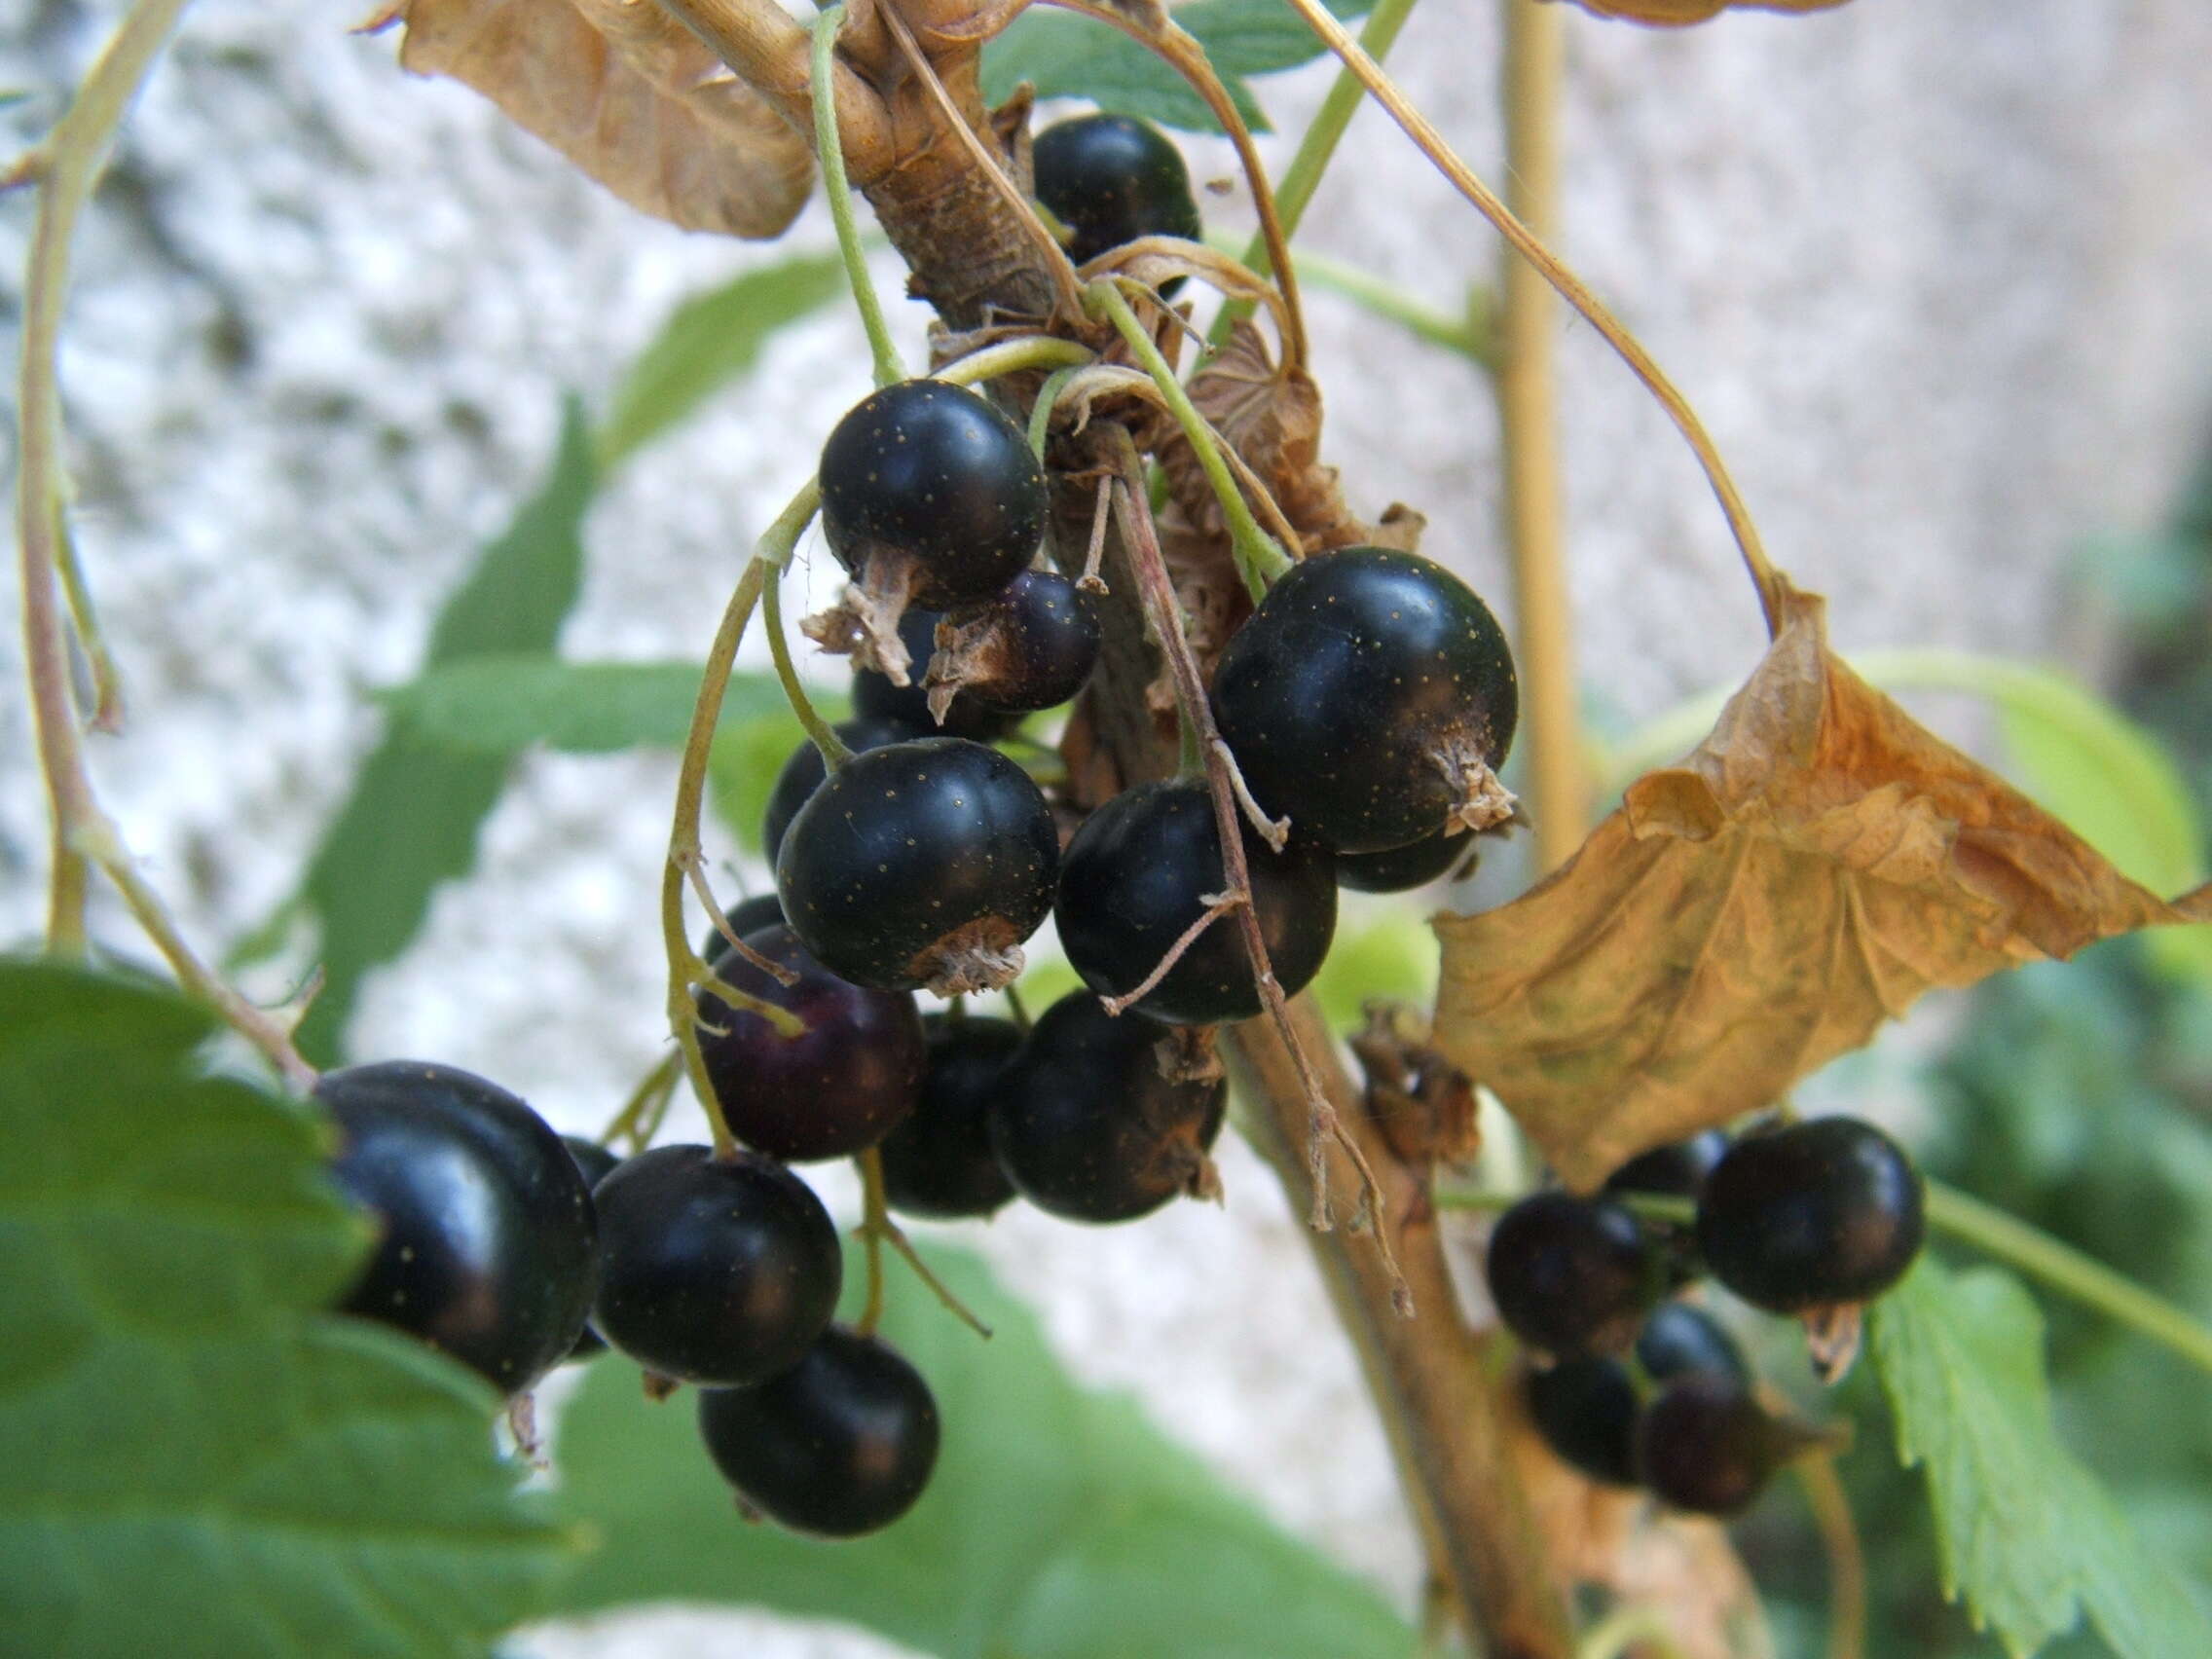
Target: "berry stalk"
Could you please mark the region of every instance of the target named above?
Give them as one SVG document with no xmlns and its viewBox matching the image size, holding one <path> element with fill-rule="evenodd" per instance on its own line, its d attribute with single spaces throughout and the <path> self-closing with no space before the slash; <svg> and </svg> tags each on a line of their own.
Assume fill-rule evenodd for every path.
<svg viewBox="0 0 2212 1659">
<path fill-rule="evenodd" d="M 847 280 L 863 321 L 870 349 L 875 385 L 882 387 L 905 376 L 866 267 L 847 179 L 835 96 L 821 93 L 832 84 L 835 38 L 847 12 L 841 1 L 822 12 L 813 24 L 809 91 L 817 154 Z"/>
</svg>

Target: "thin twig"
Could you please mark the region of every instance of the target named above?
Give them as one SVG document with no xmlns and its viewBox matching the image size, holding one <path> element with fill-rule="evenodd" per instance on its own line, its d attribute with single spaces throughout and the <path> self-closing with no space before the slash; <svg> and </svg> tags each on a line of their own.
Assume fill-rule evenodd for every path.
<svg viewBox="0 0 2212 1659">
<path fill-rule="evenodd" d="M 1339 72 L 1275 189 L 1275 203 L 1285 243 L 1295 235 L 1303 216 L 1365 93 L 1356 77 L 1347 68 Z M 1360 45 L 1378 63 L 1386 57 L 1417 0 L 1379 0 L 1357 37 Z M 1262 276 L 1272 273 L 1275 258 L 1264 230 L 1250 238 L 1241 262 Z M 1232 325 L 1251 311 L 1248 303 L 1235 302 L 1222 306 L 1209 330 L 1209 343 L 1218 346 L 1228 338 Z M 1301 276 L 1308 274 L 1308 256 L 1300 256 L 1293 264 Z"/>
<path fill-rule="evenodd" d="M 1076 586 L 1089 592 L 1104 595 L 1109 590 L 1101 574 L 1114 484 L 1111 475 L 1099 478 L 1084 569 Z"/>
<path fill-rule="evenodd" d="M 653 1115 L 656 1104 L 664 1104 L 682 1073 L 682 1055 L 680 1050 L 671 1049 L 648 1072 L 597 1138 L 601 1145 L 609 1147 L 616 1138 L 626 1136 L 630 1139 L 633 1153 L 643 1151 L 649 1140 L 642 1125 Z"/>
<path fill-rule="evenodd" d="M 1119 1016 L 1154 990 L 1199 938 L 1219 917 L 1248 903 L 1247 894 L 1231 892 L 1218 895 L 1201 895 L 1206 907 L 1170 945 L 1160 960 L 1138 984 L 1128 992 L 1100 1000 L 1108 1014 Z"/>
<path fill-rule="evenodd" d="M 870 348 L 875 385 L 884 387 L 906 378 L 867 270 L 847 179 L 834 87 L 835 38 L 847 12 L 842 0 L 822 12 L 814 22 L 810 58 L 810 92 L 816 147 L 841 259 Z"/>
<path fill-rule="evenodd" d="M 1311 1190 L 1309 1224 L 1323 1231 L 1334 1224 L 1327 1200 L 1326 1147 L 1333 1139 L 1350 1161 L 1360 1179 L 1360 1202 L 1379 1218 L 1373 1234 L 1392 1285 L 1392 1300 L 1402 1317 L 1413 1315 L 1412 1297 L 1396 1265 L 1379 1182 L 1356 1141 L 1340 1121 L 1291 1019 L 1286 996 L 1273 973 L 1255 910 L 1240 819 L 1198 670 L 1181 630 L 1173 590 L 1146 502 L 1142 463 L 1131 441 L 1122 433 L 1115 507 L 1144 603 L 1171 670 L 1183 719 L 1197 737 L 1213 799 L 1226 889 L 1241 901 L 1235 909 L 1256 986 L 1299 1076 L 1309 1114 L 1307 1159 Z"/>
<path fill-rule="evenodd" d="M 1519 221 L 1442 138 L 1435 129 L 1317 0 L 1289 0 L 1313 31 L 1331 49 L 1438 169 L 1616 350 L 1666 411 L 1695 454 L 1720 504 L 1759 597 L 1770 638 L 1779 631 L 1782 616 L 1779 577 L 1766 555 L 1754 524 L 1712 438 L 1691 407 L 1634 336 L 1566 265 Z"/>
<path fill-rule="evenodd" d="M 92 673 L 94 705 L 88 723 L 92 729 L 105 733 L 120 732 L 126 719 L 120 672 L 101 625 L 65 514 L 56 512 L 55 533 L 59 573 L 73 630 Z"/>
<path fill-rule="evenodd" d="M 1792 1465 L 1819 1532 L 1828 1566 L 1830 1609 L 1827 1659 L 1863 1659 L 1867 1609 L 1867 1579 L 1863 1549 L 1848 1498 L 1836 1472 L 1833 1454 L 1811 1454 L 1800 1457 Z"/>
<path fill-rule="evenodd" d="M 726 911 L 712 890 L 703 856 L 695 855 L 683 861 L 686 878 L 694 894 L 710 916 L 716 932 L 740 958 L 788 988 L 797 983 L 799 976 L 795 970 L 774 962 L 746 942 L 731 926 Z"/>
<path fill-rule="evenodd" d="M 1270 818 L 1252 794 L 1225 741 L 1216 736 L 1213 741 L 1215 751 L 1228 773 L 1234 796 L 1245 819 L 1275 852 L 1281 852 L 1286 845 L 1290 827 L 1289 818 Z"/>
<path fill-rule="evenodd" d="M 793 664 L 782 617 L 780 596 L 783 568 L 779 566 L 765 585 L 762 596 L 764 621 L 774 668 L 790 708 L 822 756 L 826 772 L 834 772 L 851 758 L 851 751 L 814 706 Z"/>
<path fill-rule="evenodd" d="M 1500 280 L 1499 362 L 1493 383 L 1500 418 L 1504 521 L 1515 596 L 1516 652 L 1521 673 L 1537 860 L 1545 872 L 1566 863 L 1582 840 L 1588 820 L 1588 793 L 1573 657 L 1555 374 L 1556 298 L 1533 265 L 1508 251 Z M 1565 14 L 1546 0 L 1502 0 L 1505 27 L 1503 81 L 1509 206 L 1537 239 L 1557 240 L 1560 215 L 1559 114 L 1566 55 Z"/>
<path fill-rule="evenodd" d="M 855 1327 L 864 1335 L 873 1334 L 884 1306 L 884 1278 L 881 1263 L 881 1246 L 887 1242 L 905 1262 L 942 1306 L 985 1340 L 992 1338 L 993 1330 L 960 1300 L 928 1265 L 889 1215 L 880 1148 L 870 1148 L 854 1159 L 863 1182 L 864 1219 L 858 1231 L 866 1246 L 868 1280 L 864 1309 Z"/>
</svg>

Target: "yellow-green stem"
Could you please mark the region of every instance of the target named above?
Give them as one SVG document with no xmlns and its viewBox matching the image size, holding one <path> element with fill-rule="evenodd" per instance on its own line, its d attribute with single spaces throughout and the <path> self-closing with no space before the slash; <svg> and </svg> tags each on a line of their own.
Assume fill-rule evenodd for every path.
<svg viewBox="0 0 2212 1659">
<path fill-rule="evenodd" d="M 1576 687 L 1558 433 L 1555 361 L 1556 299 L 1547 280 L 1527 261 L 1508 249 L 1503 261 L 1496 393 L 1500 419 L 1505 530 L 1514 586 L 1518 667 L 1523 687 L 1523 725 L 1538 865 L 1546 871 L 1564 864 L 1581 842 L 1590 811 Z M 1560 185 L 1559 109 L 1565 65 L 1565 15 L 1548 0 L 1501 0 L 1504 12 L 1504 96 L 1508 206 L 1534 237 L 1557 244 Z"/>
<path fill-rule="evenodd" d="M 764 619 L 774 667 L 788 703 L 824 759 L 826 771 L 833 771 L 851 757 L 851 752 L 814 706 L 793 664 L 782 616 L 780 592 L 783 571 L 780 566 L 766 582 L 762 593 Z"/>
<path fill-rule="evenodd" d="M 813 25 L 810 85 L 816 145 L 841 259 L 870 346 L 875 385 L 885 386 L 906 378 L 866 267 L 846 171 L 834 95 L 823 95 L 823 90 L 834 87 L 834 39 L 847 11 L 842 3 L 827 8 Z"/>
<path fill-rule="evenodd" d="M 1011 373 L 1038 369 L 1067 370 L 1093 362 L 1096 354 L 1079 343 L 1048 335 L 1033 335 L 1001 342 L 965 355 L 931 371 L 931 378 L 968 387 Z"/>
<path fill-rule="evenodd" d="M 1261 530 L 1217 445 L 1216 436 L 1190 399 L 1179 380 L 1113 280 L 1101 279 L 1086 289 L 1086 308 L 1112 320 L 1158 388 L 1195 453 L 1225 514 L 1239 571 L 1256 604 L 1264 596 L 1269 584 L 1293 564 L 1280 545 Z"/>
</svg>

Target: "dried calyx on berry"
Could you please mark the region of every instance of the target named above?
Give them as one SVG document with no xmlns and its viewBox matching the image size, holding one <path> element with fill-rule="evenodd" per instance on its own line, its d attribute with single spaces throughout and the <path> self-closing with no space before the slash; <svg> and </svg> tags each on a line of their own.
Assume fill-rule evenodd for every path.
<svg viewBox="0 0 2212 1659">
<path fill-rule="evenodd" d="M 1092 597 L 1056 572 L 1030 569 L 1017 574 L 993 597 L 948 617 L 936 631 L 936 649 L 926 672 L 926 700 L 931 717 L 950 731 L 949 715 L 969 704 L 998 711 L 1024 712 L 1052 708 L 1073 698 L 1090 675 L 1100 647 L 1100 625 Z"/>
<path fill-rule="evenodd" d="M 1496 619 L 1476 595 L 1449 571 L 1418 556 L 1374 547 L 1355 547 L 1307 558 L 1279 578 L 1223 651 L 1211 692 L 1215 719 L 1250 791 L 1266 813 L 1289 818 L 1294 831 L 1343 854 L 1380 853 L 1456 830 L 1485 831 L 1511 818 L 1514 799 L 1496 779 L 1518 723 L 1518 690 L 1510 649 Z"/>
</svg>

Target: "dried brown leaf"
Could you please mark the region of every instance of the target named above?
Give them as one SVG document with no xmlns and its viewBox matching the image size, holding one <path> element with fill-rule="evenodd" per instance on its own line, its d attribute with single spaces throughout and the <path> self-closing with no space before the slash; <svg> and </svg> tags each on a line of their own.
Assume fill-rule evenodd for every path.
<svg viewBox="0 0 2212 1659">
<path fill-rule="evenodd" d="M 493 100 L 509 118 L 555 148 L 630 205 L 684 228 L 764 240 L 782 234 L 804 204 L 812 179 L 812 143 L 783 121 L 754 90 L 728 72 L 713 53 L 651 0 L 404 0 L 401 64 L 410 71 L 458 79 Z"/>
<path fill-rule="evenodd" d="M 1587 1189 L 1635 1153 L 1770 1103 L 1799 1078 L 1862 1043 L 1931 988 L 1967 986 L 2008 966 L 2073 953 L 2099 939 L 2152 925 L 2212 919 L 2212 888 L 2169 903 L 2124 878 L 2093 849 L 2000 779 L 1928 732 L 1826 650 L 1823 601 L 1783 585 L 1785 627 L 1707 740 L 1681 764 L 1641 777 L 1568 864 L 1522 899 L 1477 917 L 1438 919 L 1443 955 L 1436 1040 L 1454 1061 L 1497 1094 L 1570 1184 Z"/>
<path fill-rule="evenodd" d="M 1303 369 L 1275 364 L 1260 329 L 1241 321 L 1219 352 L 1192 377 L 1189 387 L 1193 402 L 1266 486 L 1310 552 L 1363 541 L 1367 529 L 1346 510 L 1334 470 L 1318 460 L 1322 413 L 1319 387 Z M 1165 457 L 1177 499 L 1186 505 L 1206 499 L 1207 491 L 1194 456 L 1170 450 Z M 1212 517 L 1195 513 L 1201 530 L 1218 531 L 1218 508 Z"/>
<path fill-rule="evenodd" d="M 1755 10 L 1802 13 L 1830 9 L 1846 0 L 1578 0 L 1585 10 L 1603 16 L 1660 25 L 1684 25 L 1707 21 L 1725 10 Z"/>
</svg>

